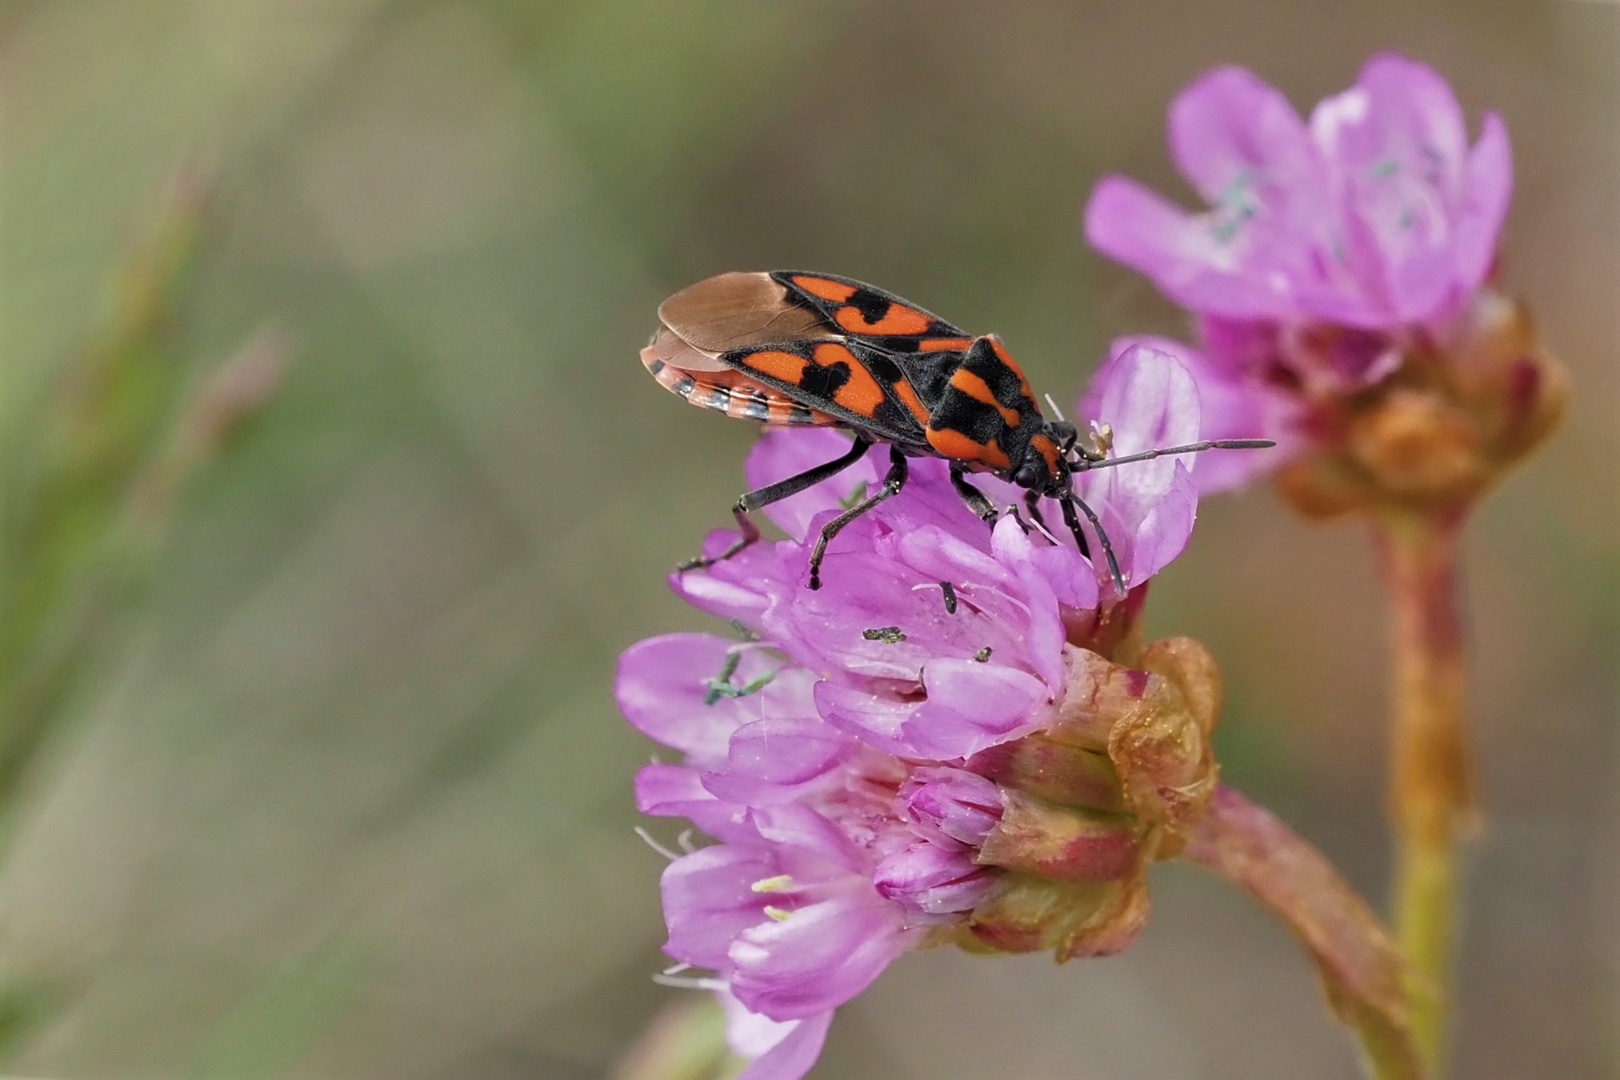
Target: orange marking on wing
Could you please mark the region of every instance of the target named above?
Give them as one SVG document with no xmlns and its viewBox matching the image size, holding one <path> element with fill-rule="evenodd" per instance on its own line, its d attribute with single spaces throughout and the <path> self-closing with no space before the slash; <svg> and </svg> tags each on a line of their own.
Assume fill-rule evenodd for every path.
<svg viewBox="0 0 1620 1080">
<path fill-rule="evenodd" d="M 897 395 L 908 410 L 922 426 L 926 427 L 930 419 L 930 414 L 909 382 L 902 379 L 892 385 Z"/>
<path fill-rule="evenodd" d="M 921 352 L 944 351 L 954 351 L 968 348 L 972 343 L 972 339 L 966 338 L 930 338 L 919 341 L 917 351 Z"/>
<path fill-rule="evenodd" d="M 827 279 L 805 275 L 801 275 L 790 278 L 795 285 L 814 296 L 827 300 L 840 303 L 847 300 L 858 291 L 855 287 Z"/>
<path fill-rule="evenodd" d="M 937 429 L 929 428 L 926 433 L 927 442 L 938 452 L 951 460 L 981 462 L 999 470 L 1010 468 L 1010 460 L 993 439 L 987 443 L 978 443 L 966 435 L 952 429 Z"/>
<path fill-rule="evenodd" d="M 816 346 L 813 354 L 816 363 L 824 368 L 840 364 L 846 365 L 850 373 L 849 379 L 833 393 L 833 399 L 838 404 L 864 417 L 873 418 L 885 399 L 881 386 L 846 346 L 836 343 L 825 343 Z"/>
<path fill-rule="evenodd" d="M 930 325 L 930 320 L 921 313 L 894 302 L 877 322 L 869 322 L 864 314 L 853 305 L 847 305 L 835 311 L 834 320 L 841 328 L 854 333 L 904 336 L 925 333 Z"/>
<path fill-rule="evenodd" d="M 746 367 L 789 384 L 797 385 L 802 377 L 806 364 L 804 359 L 794 354 L 777 350 L 764 350 L 747 355 L 741 361 Z"/>
<path fill-rule="evenodd" d="M 1056 477 L 1059 472 L 1059 462 L 1060 456 L 1058 448 L 1052 439 L 1043 434 L 1038 434 L 1030 439 L 1030 445 L 1043 457 L 1048 467 L 1049 475 Z"/>
<path fill-rule="evenodd" d="M 1030 401 L 1034 401 L 1034 396 L 1028 380 L 1021 368 L 1001 342 L 999 338 L 992 336 L 990 340 L 995 354 L 999 361 L 1012 370 L 1020 380 L 1023 395 Z"/>
<path fill-rule="evenodd" d="M 1021 418 L 1017 412 L 1000 404 L 987 384 L 981 377 L 965 368 L 960 368 L 953 374 L 949 385 L 972 398 L 997 409 L 1009 427 L 1017 427 Z"/>
</svg>

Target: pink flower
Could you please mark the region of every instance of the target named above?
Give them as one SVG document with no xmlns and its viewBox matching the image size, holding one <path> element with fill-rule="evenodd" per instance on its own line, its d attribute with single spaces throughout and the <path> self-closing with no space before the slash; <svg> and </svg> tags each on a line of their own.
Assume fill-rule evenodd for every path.
<svg viewBox="0 0 1620 1080">
<path fill-rule="evenodd" d="M 1430 68 L 1391 53 L 1369 60 L 1353 88 L 1320 102 L 1306 123 L 1280 93 L 1243 68 L 1219 68 L 1193 83 L 1172 105 L 1169 121 L 1171 151 L 1182 173 L 1210 204 L 1204 213 L 1189 214 L 1127 178 L 1109 177 L 1094 192 L 1085 214 L 1086 235 L 1097 249 L 1151 276 L 1165 293 L 1189 309 L 1222 319 L 1323 322 L 1372 330 L 1442 322 L 1481 284 L 1490 268 L 1513 183 L 1508 136 L 1500 116 L 1486 113 L 1478 140 L 1470 147 L 1463 113 L 1446 82 Z"/>
<path fill-rule="evenodd" d="M 637 778 L 638 807 L 648 814 L 687 817 L 723 842 L 675 858 L 663 876 L 663 902 L 669 933 L 665 951 L 682 964 L 712 972 L 698 983 L 723 991 L 734 1047 L 756 1060 L 746 1075 L 768 1080 L 794 1080 L 812 1065 L 834 1009 L 864 989 L 900 953 L 920 943 L 933 925 L 956 921 L 982 899 L 993 882 L 993 871 L 975 864 L 968 841 L 980 840 L 1001 814 L 995 784 L 957 769 L 918 770 L 863 745 L 822 721 L 814 711 L 808 673 L 756 647 L 702 634 L 677 634 L 641 642 L 622 657 L 616 690 L 623 712 L 640 730 L 686 753 L 682 764 L 649 764 Z M 929 812 L 908 807 L 939 807 L 954 834 L 914 823 Z M 971 811 L 947 809 L 968 794 L 981 800 Z"/>
<path fill-rule="evenodd" d="M 871 460 L 765 511 L 790 539 L 756 544 L 736 557 L 671 580 L 677 593 L 748 632 L 743 643 L 705 634 L 673 634 L 638 643 L 622 656 L 616 690 L 621 709 L 636 728 L 684 756 L 640 770 L 636 804 L 648 815 L 685 817 L 720 842 L 676 856 L 662 876 L 668 954 L 727 1005 L 733 1045 L 753 1059 L 748 1078 L 796 1080 L 813 1062 L 833 1011 L 871 983 L 897 956 L 924 943 L 965 934 L 1004 948 L 1052 948 L 1077 956 L 1073 926 L 1119 925 L 1098 950 L 1121 947 L 1140 925 L 1140 846 L 1115 790 L 1096 806 L 1094 782 L 1078 800 L 1036 811 L 1022 798 L 1016 834 L 996 839 L 1006 804 L 1002 784 L 966 767 L 982 751 L 1009 744 L 1088 710 L 1092 667 L 1073 658 L 1088 629 L 1107 621 L 1120 634 L 1137 611 L 1144 583 L 1182 550 L 1193 526 L 1197 500 L 1187 460 L 1164 459 L 1086 473 L 1077 488 L 1106 524 L 1134 599 L 1126 604 L 1063 528 L 1028 531 L 1010 514 L 990 528 L 963 506 L 941 461 L 920 458 L 903 493 L 844 529 L 828 549 L 819 591 L 806 588 L 807 554 L 822 524 L 879 479 Z M 1200 427 L 1200 393 L 1181 360 L 1142 346 L 1122 350 L 1104 366 L 1087 401 L 1088 414 L 1110 424 L 1117 453 L 1196 440 Z M 767 430 L 746 465 L 750 486 L 761 486 L 837 456 L 848 442 L 837 432 Z M 1041 901 L 1041 871 L 1081 876 L 1099 917 L 1047 933 L 1014 910 L 1029 902 L 1065 912 L 1064 901 Z M 977 476 L 990 499 L 1022 507 L 1022 489 Z M 1049 826 L 1063 838 L 1031 854 Z M 720 531 L 706 545 L 720 551 L 736 534 Z M 1011 878 L 1021 891 L 989 905 Z M 1048 502 L 1043 517 L 1060 524 L 1059 508 Z"/>
<path fill-rule="evenodd" d="M 1266 437 L 1279 443 L 1273 450 L 1237 455 L 1206 455 L 1194 467 L 1195 484 L 1204 493 L 1229 488 L 1342 437 L 1350 397 L 1387 379 L 1408 356 L 1466 336 L 1491 265 L 1513 182 L 1508 137 L 1500 117 L 1487 113 L 1478 140 L 1470 147 L 1463 112 L 1443 79 L 1425 66 L 1388 53 L 1369 60 L 1353 88 L 1320 102 L 1305 122 L 1281 94 L 1242 68 L 1220 68 L 1199 79 L 1177 98 L 1170 111 L 1170 145 L 1179 168 L 1210 205 L 1204 213 L 1187 213 L 1131 180 L 1111 176 L 1098 185 L 1084 214 L 1087 237 L 1099 250 L 1151 276 L 1164 292 L 1196 315 L 1200 345 L 1197 350 L 1156 339 L 1126 339 L 1116 349 L 1146 343 L 1176 356 L 1193 373 L 1201 402 L 1201 438 Z"/>
</svg>

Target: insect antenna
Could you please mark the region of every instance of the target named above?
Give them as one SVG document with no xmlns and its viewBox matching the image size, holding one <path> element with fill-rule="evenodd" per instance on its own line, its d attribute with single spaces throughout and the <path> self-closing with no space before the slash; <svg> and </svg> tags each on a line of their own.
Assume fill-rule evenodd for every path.
<svg viewBox="0 0 1620 1080">
<path fill-rule="evenodd" d="M 1193 453 L 1213 449 L 1262 449 L 1276 446 L 1275 441 L 1266 439 L 1223 439 L 1148 450 L 1113 458 L 1094 459 L 1083 456 L 1067 464 L 1072 473 L 1150 460 L 1165 456 Z M 1083 513 L 1095 531 L 1103 551 L 1111 580 L 1122 597 L 1126 592 L 1125 583 L 1109 538 L 1097 515 L 1088 504 L 1071 489 L 1060 498 L 1065 521 L 1076 539 L 1082 554 L 1088 554 L 1088 546 L 1075 508 Z M 1048 402 L 1056 409 L 1048 394 Z"/>
<path fill-rule="evenodd" d="M 1276 445 L 1272 439 L 1226 439 L 1208 441 L 1171 447 L 1157 448 L 1117 457 L 1096 460 L 1084 459 L 1070 464 L 1075 471 L 1085 471 L 1150 460 L 1165 456 L 1194 453 L 1212 449 L 1265 449 Z"/>
</svg>

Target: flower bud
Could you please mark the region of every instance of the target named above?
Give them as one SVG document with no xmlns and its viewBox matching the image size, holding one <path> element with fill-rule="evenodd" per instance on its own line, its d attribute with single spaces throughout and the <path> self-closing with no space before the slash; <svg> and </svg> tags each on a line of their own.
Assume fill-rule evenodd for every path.
<svg viewBox="0 0 1620 1080">
<path fill-rule="evenodd" d="M 957 941 L 965 947 L 1008 952 L 1029 952 L 1053 950 L 1059 963 L 1078 957 L 1112 955 L 1129 945 L 1146 922 L 1148 903 L 1145 879 L 1140 873 L 1124 880 L 1102 883 L 1055 882 L 1030 875 L 1009 874 L 1001 878 L 992 892 L 973 912 Z"/>
<path fill-rule="evenodd" d="M 931 916 L 972 910 L 995 882 L 992 872 L 976 866 L 970 854 L 964 849 L 948 850 L 925 840 L 913 843 L 890 855 L 880 862 L 874 875 L 874 885 L 879 893 L 889 899 L 908 904 Z"/>
<path fill-rule="evenodd" d="M 994 827 L 1002 814 L 1002 795 L 994 782 L 982 775 L 954 768 L 925 768 L 917 768 L 901 787 L 897 796 L 897 807 L 918 833 L 937 844 L 948 847 L 956 845 L 977 846 Z"/>
<path fill-rule="evenodd" d="M 1504 465 L 1524 455 L 1549 434 L 1562 414 L 1568 390 L 1568 370 L 1539 344 L 1530 315 L 1522 305 L 1493 292 L 1479 295 L 1470 309 L 1466 335 L 1456 348 L 1451 381 L 1460 400 L 1476 415 L 1492 459 Z"/>
<path fill-rule="evenodd" d="M 1446 502 L 1469 498 L 1481 489 L 1491 476 L 1480 430 L 1468 412 L 1435 390 L 1396 389 L 1386 393 L 1376 405 L 1353 415 L 1347 435 L 1347 452 L 1386 496 L 1405 502 Z"/>
</svg>

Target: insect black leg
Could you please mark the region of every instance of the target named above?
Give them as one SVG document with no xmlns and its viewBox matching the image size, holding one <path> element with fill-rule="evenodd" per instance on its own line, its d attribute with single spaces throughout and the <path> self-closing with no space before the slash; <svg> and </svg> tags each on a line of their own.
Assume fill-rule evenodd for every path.
<svg viewBox="0 0 1620 1080">
<path fill-rule="evenodd" d="M 1124 581 L 1108 536 L 1096 514 L 1081 498 L 1071 492 L 1060 500 L 1065 521 L 1074 535 L 1081 552 L 1090 558 L 1086 541 L 1075 508 L 1079 507 L 1094 527 L 1106 560 L 1111 580 L 1122 598 L 1126 593 Z"/>
<path fill-rule="evenodd" d="M 891 465 L 879 491 L 830 521 L 823 527 L 809 559 L 809 588 L 813 590 L 821 588 L 820 568 L 828 544 L 844 527 L 882 502 L 898 494 L 903 488 L 908 476 L 909 468 L 907 459 L 898 448 L 890 447 Z"/>
<path fill-rule="evenodd" d="M 699 557 L 687 560 L 677 567 L 677 573 L 709 566 L 734 556 L 760 538 L 760 533 L 748 515 L 752 512 L 801 492 L 853 465 L 864 456 L 872 444 L 863 436 L 856 436 L 849 451 L 841 457 L 741 496 L 734 505 L 733 513 L 742 534 L 741 538 L 717 556 L 711 558 Z"/>
<path fill-rule="evenodd" d="M 970 510 L 987 523 L 993 524 L 999 515 L 997 508 L 981 491 L 968 482 L 960 469 L 953 466 L 949 470 L 950 480 L 953 487 Z"/>
<path fill-rule="evenodd" d="M 995 506 L 981 491 L 968 482 L 961 471 L 953 467 L 950 471 L 952 485 L 969 509 L 987 523 L 993 527 L 1000 515 L 1000 511 Z M 1032 531 L 1030 525 L 1024 520 L 1015 507 L 1008 507 L 1009 511 L 1023 532 L 1027 535 Z M 1039 513 L 1035 511 L 1035 518 L 1039 522 Z M 1033 512 L 1034 505 L 1031 500 L 1030 505 Z"/>
<path fill-rule="evenodd" d="M 1045 532 L 1049 531 L 1043 516 L 1039 508 L 1040 493 L 1034 490 L 1026 491 L 1024 499 L 1026 507 L 1031 519 Z M 1089 555 L 1086 549 L 1083 545 L 1080 550 L 1082 554 Z"/>
</svg>

